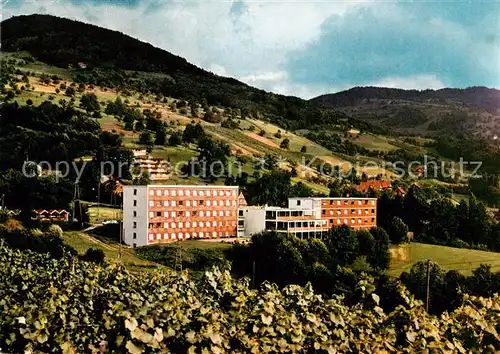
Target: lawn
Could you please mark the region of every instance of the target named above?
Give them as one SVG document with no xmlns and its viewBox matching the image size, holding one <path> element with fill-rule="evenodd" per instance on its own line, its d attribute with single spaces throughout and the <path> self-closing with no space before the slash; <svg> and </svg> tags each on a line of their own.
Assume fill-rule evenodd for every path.
<svg viewBox="0 0 500 354">
<path fill-rule="evenodd" d="M 120 220 L 122 217 L 122 213 L 121 209 L 117 208 L 113 208 L 104 206 L 98 206 L 100 207 L 94 206 L 89 207 L 88 214 L 89 212 L 90 223 L 93 224 L 101 223 L 101 222 L 109 220 Z"/>
<path fill-rule="evenodd" d="M 63 235 L 63 239 L 66 244 L 72 247 L 80 254 L 84 254 L 88 248 L 95 248 L 100 249 L 103 251 L 108 262 L 122 262 L 131 271 L 151 270 L 163 267 L 150 261 L 144 260 L 135 255 L 134 251 L 126 246 L 122 246 L 121 253 L 121 261 L 119 257 L 119 244 L 115 243 L 107 243 L 81 232 L 65 232 Z"/>
<path fill-rule="evenodd" d="M 381 136 L 367 133 L 362 133 L 358 138 L 354 139 L 348 139 L 352 142 L 365 148 L 369 150 L 377 150 L 386 152 L 397 149 L 397 147 L 391 144 L 386 137 Z"/>
<path fill-rule="evenodd" d="M 412 265 L 420 261 L 424 261 L 428 259 L 438 264 L 446 270 L 456 270 L 466 275 L 470 275 L 472 270 L 476 268 L 481 264 L 492 264 L 492 271 L 500 271 L 500 253 L 482 251 L 476 250 L 464 249 L 433 245 L 416 243 L 404 244 L 406 245 L 396 246 L 391 248 L 391 262 L 389 274 L 393 276 L 398 276 L 404 271 L 409 271 Z"/>
<path fill-rule="evenodd" d="M 218 248 L 223 249 L 231 247 L 231 244 L 227 243 L 228 242 L 216 241 L 191 240 L 185 240 L 187 241 L 182 241 L 165 244 L 166 247 L 181 247 L 185 249 L 191 249 L 195 248 L 206 249 L 216 249 Z"/>
</svg>

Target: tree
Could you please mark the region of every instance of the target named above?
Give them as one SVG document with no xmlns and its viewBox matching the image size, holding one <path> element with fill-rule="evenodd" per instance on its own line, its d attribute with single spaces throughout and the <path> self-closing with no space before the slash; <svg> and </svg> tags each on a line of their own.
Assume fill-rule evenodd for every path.
<svg viewBox="0 0 500 354">
<path fill-rule="evenodd" d="M 373 237 L 375 241 L 373 251 L 369 257 L 368 256 L 368 261 L 375 267 L 381 269 L 388 269 L 390 264 L 390 251 L 389 253 L 390 240 L 389 236 L 383 228 L 379 227 L 373 227 L 370 229 L 370 233 Z"/>
<path fill-rule="evenodd" d="M 27 105 L 29 106 L 33 105 L 33 101 L 30 99 L 29 98 L 26 102 Z"/>
<path fill-rule="evenodd" d="M 69 97 L 73 97 L 75 95 L 75 91 L 73 87 L 67 87 L 65 91 L 65 95 Z"/>
<path fill-rule="evenodd" d="M 80 107 L 84 109 L 88 112 L 95 112 L 100 111 L 100 104 L 98 100 L 96 95 L 93 93 L 90 93 L 83 95 L 80 102 Z"/>
<path fill-rule="evenodd" d="M 326 241 L 325 241 L 333 260 L 337 264 L 343 266 L 348 266 L 355 260 L 358 255 L 358 243 L 356 234 L 348 225 L 344 225 L 333 228 L 326 233 Z"/>
<path fill-rule="evenodd" d="M 368 256 L 372 254 L 374 250 L 376 242 L 374 237 L 372 235 L 368 230 L 360 229 L 362 230 L 357 231 L 356 235 L 357 237 L 359 249 L 359 254 L 361 255 Z"/>
<path fill-rule="evenodd" d="M 182 137 L 179 132 L 175 132 L 171 134 L 168 140 L 168 145 L 171 146 L 176 146 L 181 144 L 182 142 Z"/>
<path fill-rule="evenodd" d="M 289 149 L 290 140 L 287 138 L 283 139 L 280 145 L 280 148 L 285 149 Z"/>
<path fill-rule="evenodd" d="M 205 136 L 205 133 L 202 127 L 199 123 L 195 124 L 191 121 L 185 128 L 182 135 L 182 141 L 187 144 L 196 142 L 204 136 Z"/>
<path fill-rule="evenodd" d="M 392 244 L 398 244 L 408 242 L 408 231 L 409 233 L 408 227 L 403 221 L 402 219 L 396 216 L 394 217 L 393 217 L 389 226 L 388 233 Z"/>
<path fill-rule="evenodd" d="M 159 124 L 156 130 L 155 139 L 155 145 L 165 145 L 166 141 L 166 130 L 164 125 L 163 124 Z"/>
<path fill-rule="evenodd" d="M 282 135 L 281 134 L 281 130 L 278 130 L 274 135 L 276 138 L 281 139 Z"/>
<path fill-rule="evenodd" d="M 139 144 L 149 145 L 153 144 L 153 137 L 151 133 L 152 132 L 146 131 L 140 134 L 139 140 Z"/>
<path fill-rule="evenodd" d="M 307 148 L 305 144 L 304 147 L 303 145 L 300 151 L 302 153 L 306 153 L 307 152 Z"/>
</svg>

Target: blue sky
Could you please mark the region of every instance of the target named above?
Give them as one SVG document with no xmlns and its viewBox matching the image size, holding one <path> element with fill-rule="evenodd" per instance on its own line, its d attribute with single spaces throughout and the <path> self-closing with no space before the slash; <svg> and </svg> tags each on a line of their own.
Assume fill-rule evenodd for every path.
<svg viewBox="0 0 500 354">
<path fill-rule="evenodd" d="M 239 1 L 97 0 L 3 0 L 2 15 L 4 19 L 18 14 L 45 13 L 80 20 L 120 31 L 184 57 L 195 64 L 219 74 L 236 78 L 265 90 L 308 98 L 321 94 L 366 85 L 420 89 L 450 87 L 486 86 L 500 88 L 500 1 L 359 1 Z"/>
</svg>

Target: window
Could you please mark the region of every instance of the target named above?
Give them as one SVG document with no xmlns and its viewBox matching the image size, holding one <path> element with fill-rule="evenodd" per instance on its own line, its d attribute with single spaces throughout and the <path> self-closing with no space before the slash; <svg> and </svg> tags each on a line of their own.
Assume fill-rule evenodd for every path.
<svg viewBox="0 0 500 354">
<path fill-rule="evenodd" d="M 344 219 L 344 224 L 347 224 L 348 222 L 348 220 L 346 219 Z"/>
<path fill-rule="evenodd" d="M 178 222 L 178 226 L 179 228 L 183 228 L 183 223 L 182 222 Z"/>
<path fill-rule="evenodd" d="M 236 196 L 236 190 L 233 190 L 232 193 L 233 196 Z"/>
<path fill-rule="evenodd" d="M 198 203 L 195 199 L 194 201 L 192 201 L 194 207 L 196 207 Z"/>
<path fill-rule="evenodd" d="M 358 201 L 358 205 L 362 205 L 362 202 L 360 201 Z"/>
<path fill-rule="evenodd" d="M 333 215 L 333 210 L 331 210 L 329 211 L 330 215 Z"/>
<path fill-rule="evenodd" d="M 355 219 L 351 219 L 351 223 L 354 224 L 355 223 Z"/>
<path fill-rule="evenodd" d="M 195 220 L 192 224 L 193 228 L 196 228 L 197 227 L 197 223 Z"/>
<path fill-rule="evenodd" d="M 193 196 L 197 196 L 198 194 L 198 193 L 195 189 L 193 192 Z"/>
<path fill-rule="evenodd" d="M 189 206 L 187 207 L 191 206 L 191 203 L 188 199 L 186 202 L 186 206 Z"/>
<path fill-rule="evenodd" d="M 156 239 L 159 240 L 161 239 L 161 233 L 157 233 L 156 235 Z"/>
<path fill-rule="evenodd" d="M 208 199 L 206 205 L 209 206 L 211 206 L 211 201 L 209 200 Z"/>
<path fill-rule="evenodd" d="M 184 194 L 183 190 L 179 190 L 179 191 L 178 195 L 181 196 L 185 195 Z"/>
<path fill-rule="evenodd" d="M 154 217 L 154 212 L 149 212 L 149 217 L 152 218 Z"/>
<path fill-rule="evenodd" d="M 230 211 L 226 211 L 226 215 L 228 218 L 231 214 Z M 239 212 L 239 216 L 243 216 L 243 212 L 241 209 Z"/>
<path fill-rule="evenodd" d="M 232 202 L 233 207 L 234 206 L 236 206 L 236 202 L 234 199 Z"/>
<path fill-rule="evenodd" d="M 197 215 L 197 211 L 193 211 L 192 215 L 195 216 Z"/>
<path fill-rule="evenodd" d="M 208 221 L 207 220 L 206 225 L 207 227 L 211 227 L 211 223 Z"/>
<path fill-rule="evenodd" d="M 137 237 L 137 233 L 134 232 L 133 235 L 133 239 L 136 239 Z"/>
<path fill-rule="evenodd" d="M 177 237 L 176 233 L 172 233 L 171 236 L 172 239 L 176 239 Z"/>
<path fill-rule="evenodd" d="M 221 209 L 219 212 L 219 216 L 224 216 L 224 213 Z"/>
<path fill-rule="evenodd" d="M 200 196 L 204 196 L 204 194 L 205 196 L 204 191 L 200 191 L 199 194 Z"/>
<path fill-rule="evenodd" d="M 337 205 L 341 205 L 341 201 L 339 199 L 337 202 Z"/>
<path fill-rule="evenodd" d="M 197 233 L 195 232 L 193 232 L 193 238 L 196 238 L 197 237 Z"/>
<path fill-rule="evenodd" d="M 224 196 L 224 192 L 222 190 L 220 191 L 219 192 L 219 196 Z"/>
<path fill-rule="evenodd" d="M 164 212 L 164 217 L 169 217 L 169 212 L 167 211 Z"/>
<path fill-rule="evenodd" d="M 200 211 L 200 217 L 203 217 L 204 216 L 204 212 L 202 211 Z"/>
<path fill-rule="evenodd" d="M 136 248 L 137 246 L 137 244 L 135 243 L 133 243 L 133 248 Z"/>
<path fill-rule="evenodd" d="M 186 226 L 185 224 L 186 228 L 188 228 L 190 227 L 190 222 L 186 222 Z"/>
<path fill-rule="evenodd" d="M 337 219 L 337 224 L 340 224 L 341 222 L 341 220 L 339 219 Z"/>
<path fill-rule="evenodd" d="M 239 216 L 244 216 L 243 210 L 239 210 L 238 213 Z M 227 212 L 226 215 L 228 216 L 230 215 L 227 215 Z"/>
<path fill-rule="evenodd" d="M 301 200 L 297 200 L 297 206 L 300 206 L 301 204 Z"/>
<path fill-rule="evenodd" d="M 204 223 L 202 222 L 200 222 L 199 225 L 200 227 L 204 227 Z"/>
<path fill-rule="evenodd" d="M 211 216 L 211 211 L 206 211 L 206 216 L 209 217 Z"/>
<path fill-rule="evenodd" d="M 174 196 L 176 196 L 176 190 L 172 190 L 172 191 L 171 195 Z"/>
<path fill-rule="evenodd" d="M 162 205 L 162 202 L 161 201 L 157 201 L 156 205 L 159 207 L 163 206 Z"/>
<path fill-rule="evenodd" d="M 172 201 L 171 202 L 171 206 L 174 207 L 176 206 L 176 201 L 174 200 Z"/>
<path fill-rule="evenodd" d="M 217 206 L 217 200 L 214 200 L 213 202 L 213 206 Z"/>
<path fill-rule="evenodd" d="M 217 233 L 214 231 L 213 230 L 212 235 L 213 237 L 217 237 Z"/>
<path fill-rule="evenodd" d="M 133 206 L 137 206 L 137 200 L 134 200 L 133 202 Z"/>
<path fill-rule="evenodd" d="M 183 206 L 184 202 L 183 201 L 179 201 L 179 206 Z"/>
<path fill-rule="evenodd" d="M 209 190 L 206 191 L 206 196 L 211 196 L 211 194 Z"/>
<path fill-rule="evenodd" d="M 191 212 L 190 211 L 186 211 L 186 217 L 190 217 L 191 216 Z"/>
<path fill-rule="evenodd" d="M 164 201 L 163 203 L 164 207 L 168 207 L 169 205 L 169 201 Z"/>
<path fill-rule="evenodd" d="M 137 217 L 137 211 L 133 211 L 133 217 Z"/>
<path fill-rule="evenodd" d="M 152 201 L 149 201 L 149 206 L 152 206 L 150 207 L 154 206 L 154 201 L 150 200 Z"/>
<path fill-rule="evenodd" d="M 133 224 L 133 228 L 137 228 L 137 222 L 134 221 Z"/>
<path fill-rule="evenodd" d="M 181 240 L 183 238 L 183 234 L 181 231 L 178 235 L 178 236 Z"/>
<path fill-rule="evenodd" d="M 323 216 L 324 215 L 326 215 L 326 211 L 324 208 L 322 211 Z"/>
<path fill-rule="evenodd" d="M 161 217 L 161 211 L 157 211 L 156 215 L 157 217 Z"/>
<path fill-rule="evenodd" d="M 229 200 L 226 200 L 226 201 L 225 205 L 228 206 L 230 206 L 230 204 Z"/>
<path fill-rule="evenodd" d="M 174 211 L 171 212 L 171 217 L 175 218 L 176 216 L 177 218 L 177 213 Z"/>
<path fill-rule="evenodd" d="M 191 194 L 190 190 L 187 190 L 186 192 L 186 196 L 190 196 Z"/>
<path fill-rule="evenodd" d="M 164 233 L 164 240 L 168 240 L 168 233 Z"/>
<path fill-rule="evenodd" d="M 204 205 L 204 201 L 202 200 L 200 200 L 199 203 L 200 206 Z"/>
<path fill-rule="evenodd" d="M 137 189 L 134 189 L 133 194 L 134 196 L 137 195 Z"/>
<path fill-rule="evenodd" d="M 156 196 L 162 196 L 162 191 L 160 190 L 156 190 Z"/>
<path fill-rule="evenodd" d="M 176 227 L 176 225 L 173 221 L 171 224 L 171 228 L 175 229 Z"/>
<path fill-rule="evenodd" d="M 347 215 L 348 214 L 348 210 L 346 208 L 344 211 L 344 215 Z"/>
<path fill-rule="evenodd" d="M 149 193 L 151 195 L 149 196 L 154 196 L 155 191 L 152 189 L 151 189 Z"/>
<path fill-rule="evenodd" d="M 190 238 L 190 234 L 188 233 L 186 233 L 186 238 L 189 239 Z"/>
<path fill-rule="evenodd" d="M 165 190 L 164 193 L 165 196 L 169 196 L 169 190 Z"/>
<path fill-rule="evenodd" d="M 204 236 L 204 232 L 200 232 L 199 236 L 201 237 L 199 238 L 203 238 Z"/>
<path fill-rule="evenodd" d="M 164 224 L 164 228 L 168 228 L 168 224 L 166 221 Z"/>
</svg>

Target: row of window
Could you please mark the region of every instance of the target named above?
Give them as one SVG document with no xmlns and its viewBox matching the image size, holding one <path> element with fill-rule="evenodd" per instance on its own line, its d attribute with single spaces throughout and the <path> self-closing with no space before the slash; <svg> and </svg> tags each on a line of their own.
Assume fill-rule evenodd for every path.
<svg viewBox="0 0 500 354">
<path fill-rule="evenodd" d="M 228 226 L 236 227 L 236 221 L 228 222 L 230 221 L 211 221 L 213 222 L 207 221 L 206 222 L 200 221 L 198 222 L 194 221 L 191 222 L 175 222 L 153 223 L 149 223 L 148 227 L 151 229 L 166 228 L 164 229 L 173 228 L 171 229 L 180 228 L 193 228 L 200 227 L 198 228 L 209 227 L 230 227 Z"/>
<path fill-rule="evenodd" d="M 204 232 L 200 231 L 200 232 L 185 233 L 181 232 L 177 233 L 151 233 L 148 235 L 149 241 L 161 240 L 165 240 L 188 239 L 192 237 L 197 238 L 210 238 L 225 237 L 229 237 L 232 235 L 228 232 Z"/>
<path fill-rule="evenodd" d="M 195 216 L 204 217 L 218 217 L 216 216 L 222 217 L 226 216 L 227 217 L 236 216 L 236 211 L 227 210 L 211 211 L 209 210 L 205 211 L 202 210 L 198 211 L 164 211 L 162 215 L 162 211 L 149 211 L 149 218 L 160 217 L 167 217 L 165 218 L 172 217 L 172 218 L 179 217 L 197 217 Z M 136 216 L 136 212 L 134 212 L 134 216 Z"/>
<path fill-rule="evenodd" d="M 149 207 L 158 206 L 170 207 L 183 206 L 192 207 L 201 206 L 228 206 L 226 207 L 233 206 L 237 206 L 236 200 L 228 201 L 230 200 L 219 200 L 221 201 L 213 200 L 187 200 L 183 201 L 169 200 L 159 201 L 149 200 Z"/>
<path fill-rule="evenodd" d="M 337 219 L 336 222 L 336 224 L 349 224 L 348 219 L 344 219 L 342 223 L 341 219 Z M 364 223 L 373 223 L 375 222 L 375 218 L 371 218 L 371 222 L 369 218 L 365 218 L 364 221 Z M 357 221 L 358 225 L 359 224 L 363 223 L 363 219 L 358 218 Z M 356 224 L 356 219 L 354 218 L 352 218 L 350 223 L 352 224 Z M 334 223 L 334 219 L 330 219 L 330 224 L 332 224 Z"/>
<path fill-rule="evenodd" d="M 351 213 L 349 214 L 354 214 L 361 215 L 362 213 L 362 209 L 350 209 Z M 344 215 L 348 215 L 349 213 L 349 209 L 344 209 L 343 212 Z M 336 209 L 335 214 L 340 215 L 342 215 L 342 211 L 341 210 L 337 210 Z M 322 212 L 323 216 L 327 214 L 327 210 L 323 208 Z M 368 215 L 370 212 L 368 209 L 364 209 L 365 215 Z M 329 215 L 334 215 L 334 210 L 329 210 Z M 371 213 L 375 213 L 375 209 L 371 209 Z"/>
<path fill-rule="evenodd" d="M 375 200 L 360 200 L 356 201 L 352 200 L 339 200 L 333 201 L 335 200 L 330 200 L 329 203 L 327 201 L 323 201 L 322 205 L 324 206 L 329 204 L 330 205 L 334 205 L 334 202 L 337 202 L 335 203 L 337 206 L 346 205 L 356 205 L 356 204 L 360 206 L 364 204 L 365 205 L 369 205 L 367 204 L 374 205 L 376 204 Z M 297 205 L 300 205 L 298 202 Z"/>
<path fill-rule="evenodd" d="M 200 190 L 202 191 L 194 190 L 190 190 L 174 189 L 170 190 L 166 189 L 150 189 L 149 194 L 151 196 L 193 196 L 204 196 L 211 197 L 209 196 L 215 197 L 219 196 L 220 197 L 226 196 L 227 197 L 231 196 L 236 196 L 237 194 L 236 190 L 228 191 L 230 190 Z"/>
</svg>

